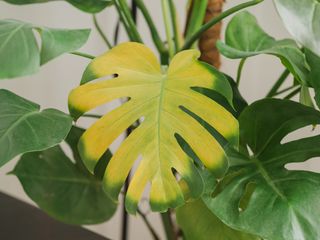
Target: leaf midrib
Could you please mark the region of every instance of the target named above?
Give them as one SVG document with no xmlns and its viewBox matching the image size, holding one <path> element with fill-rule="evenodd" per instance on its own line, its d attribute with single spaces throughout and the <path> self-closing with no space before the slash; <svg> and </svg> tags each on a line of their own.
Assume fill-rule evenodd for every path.
<svg viewBox="0 0 320 240">
<path fill-rule="evenodd" d="M 3 141 L 6 136 L 8 135 L 11 130 L 12 130 L 23 121 L 29 117 L 33 115 L 39 114 L 39 112 L 37 111 L 33 111 L 23 115 L 19 118 L 13 123 L 11 125 L 5 132 L 4 130 L 4 134 L 0 137 L 0 141 Z"/>
<path fill-rule="evenodd" d="M 260 174 L 266 182 L 271 189 L 284 201 L 288 202 L 287 198 L 286 197 L 282 192 L 282 191 L 278 189 L 278 188 L 275 184 L 270 176 L 264 167 L 260 162 L 259 159 L 255 158 L 256 157 L 253 157 L 249 158 L 251 161 L 257 168 Z"/>
<path fill-rule="evenodd" d="M 161 125 L 162 111 L 164 98 L 165 86 L 168 79 L 167 73 L 162 75 L 162 79 L 160 82 L 161 88 L 160 86 L 159 100 L 159 104 L 157 120 L 157 137 L 158 153 L 159 165 L 158 172 L 161 172 L 161 171 L 162 170 L 161 165 L 161 141 Z M 166 191 L 164 191 L 164 193 L 167 199 Z M 160 178 L 162 183 L 163 185 L 163 182 L 162 177 Z M 160 177 L 161 176 L 163 175 L 160 173 Z"/>
<path fill-rule="evenodd" d="M 98 181 L 92 181 L 85 179 L 79 179 L 60 177 L 56 177 L 42 176 L 38 176 L 27 174 L 22 174 L 16 173 L 16 175 L 20 178 L 34 179 L 46 181 L 52 181 L 70 183 L 78 183 L 88 185 L 99 185 L 100 187 L 101 183 Z"/>
<path fill-rule="evenodd" d="M 5 47 L 3 46 L 6 46 L 9 41 L 19 30 L 25 26 L 29 25 L 27 24 L 20 24 L 22 25 L 18 25 L 15 29 L 14 27 L 14 30 L 10 31 L 10 33 L 6 39 L 2 44 L 0 48 L 0 51 L 3 51 L 1 50 Z"/>
</svg>

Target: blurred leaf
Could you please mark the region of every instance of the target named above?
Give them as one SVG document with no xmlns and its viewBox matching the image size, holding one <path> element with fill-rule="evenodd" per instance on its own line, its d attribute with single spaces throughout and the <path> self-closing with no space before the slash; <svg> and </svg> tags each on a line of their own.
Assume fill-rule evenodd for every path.
<svg viewBox="0 0 320 240">
<path fill-rule="evenodd" d="M 308 63 L 310 67 L 310 71 L 308 76 L 308 80 L 312 87 L 314 88 L 315 92 L 315 100 L 319 108 L 320 106 L 320 57 L 315 54 L 311 51 L 307 49 L 305 49 L 305 53 L 307 60 Z"/>
<path fill-rule="evenodd" d="M 320 56 L 320 4 L 319 0 L 274 0 L 277 9 L 285 25 L 288 30 L 293 36 L 299 42 L 304 46 L 308 48 Z"/>
<path fill-rule="evenodd" d="M 189 240 L 248 240 L 257 240 L 261 238 L 255 236 L 238 231 L 231 228 L 226 225 L 209 210 L 202 200 L 196 200 L 196 201 L 188 203 L 176 209 L 176 215 L 178 224 L 182 229 L 184 235 L 184 239 Z"/>
<path fill-rule="evenodd" d="M 71 4 L 81 10 L 90 13 L 96 13 L 101 11 L 108 6 L 112 5 L 113 4 L 113 0 L 59 0 L 61 1 L 65 1 Z M 26 4 L 43 3 L 51 2 L 56 1 L 60 1 L 58 0 L 2 0 L 4 1 L 13 4 L 22 5 Z"/>
<path fill-rule="evenodd" d="M 67 135 L 71 127 L 72 123 L 71 117 L 55 109 L 47 109 L 40 112 L 40 106 L 16 95 L 9 91 L 2 89 L 0 91 L 0 167 L 16 156 L 23 153 L 43 150 L 56 145 L 62 141 Z"/>
<path fill-rule="evenodd" d="M 299 102 L 304 105 L 311 107 L 315 107 L 313 103 L 312 98 L 310 94 L 309 88 L 305 86 L 302 86 L 300 91 Z"/>
<path fill-rule="evenodd" d="M 302 52 L 294 41 L 288 39 L 277 41 L 262 30 L 258 24 L 256 19 L 253 15 L 246 11 L 237 14 L 230 22 L 227 27 L 226 34 L 226 43 L 219 41 L 217 42 L 217 46 L 220 52 L 225 56 L 232 59 L 245 58 L 262 54 L 267 54 L 277 56 L 281 61 L 300 82 L 307 86 L 308 65 Z"/>
<path fill-rule="evenodd" d="M 0 75 L 0 79 L 17 77 L 36 73 L 39 69 L 41 64 L 43 64 L 61 55 L 61 54 L 74 51 L 81 47 L 87 40 L 91 31 L 87 29 L 77 30 L 51 29 L 42 27 L 36 27 L 30 24 L 16 20 L 0 20 L 0 64 L 1 68 Z M 38 48 L 36 39 L 33 32 L 33 28 L 39 31 L 41 39 L 41 52 Z"/>
<path fill-rule="evenodd" d="M 303 162 L 311 158 L 320 156 L 320 135 L 300 139 L 285 143 L 281 143 L 282 139 L 290 133 L 305 126 L 314 125 L 320 123 L 320 113 L 314 109 L 292 101 L 275 99 L 266 99 L 254 103 L 244 110 L 239 119 L 241 137 L 252 152 L 251 156 L 243 154 L 228 155 L 232 164 L 227 175 L 220 181 L 212 194 L 208 194 L 203 198 L 209 209 L 225 223 L 236 229 L 258 235 L 266 239 L 278 240 L 315 239 L 320 239 L 319 218 L 320 210 L 318 206 L 320 191 L 320 174 L 306 171 L 290 171 L 285 168 L 286 163 Z"/>
<path fill-rule="evenodd" d="M 95 224 L 103 222 L 111 218 L 116 210 L 116 204 L 107 196 L 103 190 L 101 181 L 92 175 L 87 171 L 85 172 L 80 169 L 67 157 L 59 146 L 57 146 L 45 151 L 25 154 L 18 163 L 12 173 L 18 177 L 25 191 L 32 200 L 36 202 L 39 207 L 49 215 L 56 219 L 69 224 L 76 224 L 80 225 L 87 224 Z"/>
</svg>

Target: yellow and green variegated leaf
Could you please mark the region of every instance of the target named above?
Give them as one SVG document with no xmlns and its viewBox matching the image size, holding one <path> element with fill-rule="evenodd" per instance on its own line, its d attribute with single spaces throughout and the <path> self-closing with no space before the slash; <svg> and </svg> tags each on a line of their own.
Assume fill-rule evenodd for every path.
<svg viewBox="0 0 320 240">
<path fill-rule="evenodd" d="M 69 96 L 69 109 L 74 118 L 78 118 L 83 114 L 99 106 L 120 98 L 126 97 L 130 100 L 105 115 L 90 127 L 81 138 L 78 146 L 82 159 L 89 170 L 93 172 L 98 160 L 118 136 L 122 133 L 137 120 L 143 119 L 142 123 L 125 140 L 114 154 L 106 169 L 104 177 L 104 188 L 111 198 L 117 200 L 121 188 L 130 170 L 135 162 L 140 159 L 138 166 L 132 177 L 126 196 L 126 207 L 129 213 L 135 213 L 139 201 L 147 185 L 150 184 L 150 200 L 151 208 L 155 211 L 162 211 L 182 205 L 184 201 L 182 190 L 176 180 L 173 169 L 184 179 L 191 189 L 191 197 L 199 197 L 203 191 L 203 181 L 193 161 L 182 149 L 175 138 L 179 135 L 187 142 L 206 168 L 217 176 L 223 175 L 227 167 L 227 158 L 224 150 L 218 142 L 190 113 L 200 118 L 209 124 L 221 135 L 232 144 L 238 145 L 238 124 L 236 119 L 220 105 L 198 91 L 202 88 L 212 89 L 218 92 L 231 102 L 232 98 L 232 90 L 226 78 L 215 69 L 197 60 L 200 54 L 197 50 L 189 50 L 178 53 L 172 60 L 170 66 L 166 69 L 162 69 L 156 57 L 151 50 L 141 44 L 129 42 L 121 44 L 91 62 L 85 71 L 81 86 L 73 90 Z M 89 81 L 106 76 L 107 79 L 92 83 Z M 110 79 L 110 76 L 117 76 Z"/>
</svg>

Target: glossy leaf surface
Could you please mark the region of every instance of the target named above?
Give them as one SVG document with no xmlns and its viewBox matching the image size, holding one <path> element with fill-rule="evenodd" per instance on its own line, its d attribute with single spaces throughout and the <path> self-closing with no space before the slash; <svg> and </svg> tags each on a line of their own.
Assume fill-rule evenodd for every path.
<svg viewBox="0 0 320 240">
<path fill-rule="evenodd" d="M 292 141 L 281 143 L 282 139 L 290 133 L 296 130 L 310 125 L 310 131 L 313 125 L 320 123 L 320 113 L 312 108 L 291 101 L 275 99 L 265 99 L 257 102 L 248 107 L 241 115 L 239 119 L 241 137 L 252 151 L 252 155 L 248 156 L 242 154 L 230 155 L 232 166 L 224 180 L 220 182 L 213 193 L 204 197 L 205 202 L 210 209 L 224 222 L 236 229 L 258 235 L 266 239 L 278 240 L 315 239 L 320 238 L 319 221 L 320 210 L 318 204 L 320 191 L 319 187 L 320 181 L 320 175 L 316 173 L 303 171 L 289 171 L 284 166 L 289 163 L 303 162 L 311 158 L 320 156 L 320 136 L 308 137 Z"/>
<path fill-rule="evenodd" d="M 104 9 L 104 8 L 113 4 L 113 0 L 61 0 L 59 1 L 64 1 L 69 3 L 81 10 L 90 13 L 95 13 L 99 12 Z M 46 3 L 49 2 L 58 1 L 60 0 L 3 0 L 5 1 L 12 4 L 22 5 L 25 4 Z"/>
<path fill-rule="evenodd" d="M 238 231 L 231 228 L 226 225 L 218 218 L 211 212 L 201 199 L 193 202 L 188 203 L 176 209 L 176 215 L 178 224 L 182 229 L 184 235 L 184 239 L 189 240 L 208 240 L 206 239 L 215 240 L 257 240 L 261 239 L 255 236 Z"/>
<path fill-rule="evenodd" d="M 294 37 L 298 41 L 303 45 L 311 50 L 320 56 L 320 4 L 319 0 L 274 0 L 275 4 L 280 15 L 285 25 L 288 30 Z"/>
<path fill-rule="evenodd" d="M 238 124 L 235 118 L 226 110 L 214 101 L 193 89 L 192 87 L 208 88 L 218 91 L 231 103 L 232 97 L 232 90 L 228 82 L 223 75 L 213 68 L 197 60 L 199 52 L 195 50 L 183 51 L 175 56 L 167 70 L 162 71 L 156 56 L 148 48 L 141 44 L 128 42 L 121 44 L 94 60 L 85 71 L 82 81 L 83 85 L 73 90 L 69 97 L 69 108 L 72 115 L 76 118 L 96 107 L 119 98 L 128 97 L 129 101 L 104 116 L 89 128 L 81 138 L 79 144 L 79 148 L 81 156 L 89 170 L 93 171 L 97 161 L 115 139 L 137 120 L 143 117 L 143 121 L 123 143 L 115 153 L 107 167 L 104 179 L 104 189 L 116 201 L 121 188 L 134 162 L 141 156 L 141 160 L 138 168 L 133 175 L 126 197 L 126 208 L 131 214 L 136 211 L 137 205 L 147 184 L 151 182 L 150 198 L 151 208 L 156 211 L 165 211 L 170 207 L 174 208 L 184 203 L 183 195 L 172 171 L 174 168 L 190 186 L 193 197 L 200 196 L 203 190 L 202 178 L 192 160 L 183 152 L 176 139 L 176 134 L 185 139 L 207 168 L 213 173 L 220 176 L 225 172 L 227 165 L 227 159 L 223 149 L 217 141 L 188 112 L 192 112 L 204 120 L 213 127 L 232 144 L 238 145 Z M 89 83 L 91 80 L 116 74 L 118 76 L 109 80 L 102 80 L 95 83 Z"/>
<path fill-rule="evenodd" d="M 87 41 L 90 31 L 86 29 L 78 30 L 52 29 L 41 27 L 36 27 L 28 23 L 15 20 L 0 20 L 0 64 L 1 68 L 0 75 L 0 79 L 11 78 L 27 75 L 35 73 L 39 70 L 41 64 L 43 64 L 59 56 L 64 53 L 75 51 L 83 45 Z M 40 33 L 41 41 L 41 50 L 38 49 L 37 42 L 33 32 L 34 29 Z"/>
<path fill-rule="evenodd" d="M 71 117 L 55 109 L 46 109 L 40 112 L 40 106 L 16 95 L 13 93 L 3 89 L 0 92 L 0 167 L 16 156 L 23 153 L 43 150 L 59 144 L 67 135 L 71 127 L 72 123 Z"/>
<path fill-rule="evenodd" d="M 51 216 L 61 221 L 71 224 L 94 224 L 106 221 L 114 215 L 116 208 L 115 203 L 107 196 L 103 190 L 101 181 L 89 173 L 86 169 L 81 167 L 81 163 L 77 151 L 77 142 L 83 130 L 74 127 L 68 136 L 67 141 L 73 151 L 75 160 L 75 164 L 68 158 L 59 146 L 57 146 L 41 152 L 29 153 L 23 156 L 15 168 L 13 172 L 19 179 L 25 191 L 32 200 L 36 202 L 41 209 Z"/>
<path fill-rule="evenodd" d="M 256 19 L 253 15 L 246 11 L 243 11 L 235 16 L 230 22 L 227 27 L 225 39 L 226 43 L 219 41 L 217 42 L 217 46 L 220 52 L 225 56 L 232 59 L 245 58 L 262 54 L 270 54 L 278 57 L 285 66 L 289 69 L 292 74 L 304 84 L 307 84 L 308 65 L 303 54 L 293 40 L 287 39 L 278 41 L 264 32 L 258 24 Z"/>
</svg>

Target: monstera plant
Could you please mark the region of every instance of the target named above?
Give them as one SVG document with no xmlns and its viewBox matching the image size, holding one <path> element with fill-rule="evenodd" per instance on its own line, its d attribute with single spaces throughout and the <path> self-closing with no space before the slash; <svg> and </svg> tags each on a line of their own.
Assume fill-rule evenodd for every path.
<svg viewBox="0 0 320 240">
<path fill-rule="evenodd" d="M 291 163 L 301 163 L 320 156 L 320 135 L 306 133 L 296 140 L 288 141 L 286 136 L 306 126 L 314 132 L 320 122 L 320 2 L 316 0 L 274 0 L 274 6 L 293 39 L 275 39 L 263 30 L 254 16 L 245 9 L 260 4 L 263 0 L 244 1 L 222 12 L 223 0 L 190 0 L 187 5 L 187 17 L 184 31 L 180 31 L 175 0 L 161 0 L 166 39 L 160 35 L 153 18 L 143 0 L 133 0 L 131 5 L 125 0 L 66 0 L 69 4 L 93 16 L 93 24 L 109 49 L 97 57 L 77 50 L 87 42 L 90 29 L 55 29 L 13 19 L 0 19 L 0 79 L 8 81 L 13 78 L 36 74 L 43 65 L 63 54 L 71 54 L 88 59 L 88 68 L 80 70 L 83 74 L 78 86 L 70 90 L 68 102 L 69 114 L 56 109 L 41 110 L 39 105 L 4 89 L 0 89 L 0 167 L 13 159 L 20 158 L 11 173 L 18 177 L 27 195 L 45 212 L 52 217 L 68 224 L 85 225 L 108 221 L 116 212 L 118 205 L 123 205 L 122 239 L 127 239 L 128 214 L 139 215 L 150 231 L 150 238 L 159 239 L 160 230 L 149 222 L 148 210 L 160 213 L 167 239 L 211 240 L 320 240 L 320 173 L 287 167 Z M 275 83 L 266 96 L 249 105 L 239 91 L 242 70 L 247 59 L 261 54 L 267 54 L 279 59 L 284 70 L 278 80 L 264 79 Z M 110 8 L 116 8 L 119 19 L 115 28 L 115 44 L 104 33 L 95 15 Z M 219 53 L 230 59 L 240 59 L 235 81 L 226 73 L 219 72 Z M 156 52 L 150 49 L 137 27 L 136 17 L 139 12 L 143 16 L 149 28 Z M 121 105 L 101 115 L 95 115 L 92 110 L 120 99 Z M 4 0 L 5 4 L 21 5 L 52 2 L 49 0 Z M 218 40 L 221 22 L 232 14 L 223 41 Z M 123 27 L 128 37 L 128 42 L 117 43 L 118 27 Z M 90 118 L 94 121 L 87 130 L 79 126 L 78 118 Z M 124 133 L 124 139 L 113 152 L 110 147 Z M 142 199 L 147 199 L 148 211 L 141 210 Z M 68 156 L 66 144 L 73 154 Z"/>
</svg>

